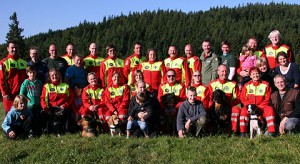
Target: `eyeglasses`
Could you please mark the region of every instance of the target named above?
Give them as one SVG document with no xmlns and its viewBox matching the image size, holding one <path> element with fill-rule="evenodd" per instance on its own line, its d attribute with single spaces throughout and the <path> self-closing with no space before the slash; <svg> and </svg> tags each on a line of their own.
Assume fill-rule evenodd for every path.
<svg viewBox="0 0 300 164">
<path fill-rule="evenodd" d="M 168 78 L 175 77 L 175 75 L 167 75 Z"/>
<path fill-rule="evenodd" d="M 201 75 L 192 75 L 195 77 L 201 77 Z"/>
</svg>

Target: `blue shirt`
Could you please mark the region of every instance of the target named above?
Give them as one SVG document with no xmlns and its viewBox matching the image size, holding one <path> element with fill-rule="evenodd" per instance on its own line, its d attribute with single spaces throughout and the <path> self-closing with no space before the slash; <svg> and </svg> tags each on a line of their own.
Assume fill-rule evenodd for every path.
<svg viewBox="0 0 300 164">
<path fill-rule="evenodd" d="M 69 78 L 69 83 L 72 89 L 73 87 L 74 89 L 74 85 L 76 84 L 80 84 L 83 89 L 87 84 L 87 74 L 86 70 L 82 67 L 77 67 L 74 65 L 70 66 L 66 71 L 65 78 Z"/>
<path fill-rule="evenodd" d="M 16 110 L 13 106 L 7 114 L 2 124 L 2 126 L 3 130 L 7 133 L 10 128 L 11 130 L 12 126 L 14 127 L 18 126 L 22 126 L 23 122 L 24 121 L 20 119 L 21 114 L 22 115 L 25 115 L 25 119 L 27 119 L 33 116 L 32 115 L 31 110 L 27 109 L 20 111 L 22 110 Z"/>
</svg>

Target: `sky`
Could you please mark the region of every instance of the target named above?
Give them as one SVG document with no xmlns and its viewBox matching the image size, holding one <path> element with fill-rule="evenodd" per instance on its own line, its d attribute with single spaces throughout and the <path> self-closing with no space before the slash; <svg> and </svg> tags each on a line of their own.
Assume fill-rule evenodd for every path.
<svg viewBox="0 0 300 164">
<path fill-rule="evenodd" d="M 0 5 L 0 44 L 6 42 L 6 35 L 9 30 L 8 24 L 12 22 L 8 18 L 16 11 L 20 27 L 24 29 L 23 35 L 26 37 L 32 36 L 44 32 L 48 32 L 49 29 L 56 30 L 76 26 L 85 20 L 89 22 L 101 22 L 105 16 L 107 17 L 112 15 L 117 16 L 121 14 L 127 15 L 130 12 L 141 12 L 145 10 L 149 10 L 151 11 L 159 9 L 168 10 L 166 9 L 175 10 L 180 10 L 184 12 L 197 11 L 206 11 L 213 7 L 221 6 L 234 7 L 239 5 L 245 5 L 248 3 L 258 3 L 268 4 L 271 2 L 279 3 L 283 0 L 251 0 L 253 1 L 245 0 L 167 0 L 111 0 L 109 1 L 99 0 L 28 0 L 1 0 Z M 294 4 L 300 4 L 300 0 L 287 0 L 283 3 Z"/>
</svg>

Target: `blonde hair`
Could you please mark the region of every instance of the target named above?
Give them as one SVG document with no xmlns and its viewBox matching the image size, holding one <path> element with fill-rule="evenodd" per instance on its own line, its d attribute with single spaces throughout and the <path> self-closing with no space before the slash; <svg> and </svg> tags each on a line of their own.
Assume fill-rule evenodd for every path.
<svg viewBox="0 0 300 164">
<path fill-rule="evenodd" d="M 267 65 L 268 67 L 267 60 L 264 58 L 258 58 L 256 61 L 256 67 L 261 67 L 263 65 Z"/>
<path fill-rule="evenodd" d="M 17 111 L 18 109 L 18 105 L 20 101 L 24 102 L 24 103 L 27 107 L 27 98 L 25 96 L 21 95 L 17 95 L 14 100 L 13 102 L 13 106 Z"/>
<path fill-rule="evenodd" d="M 52 72 L 56 72 L 57 73 L 59 77 L 60 83 L 62 83 L 62 76 L 60 72 L 57 68 L 51 68 L 49 71 L 48 75 L 49 79 L 48 77 L 48 83 L 51 83 L 51 79 L 50 75 Z"/>
</svg>

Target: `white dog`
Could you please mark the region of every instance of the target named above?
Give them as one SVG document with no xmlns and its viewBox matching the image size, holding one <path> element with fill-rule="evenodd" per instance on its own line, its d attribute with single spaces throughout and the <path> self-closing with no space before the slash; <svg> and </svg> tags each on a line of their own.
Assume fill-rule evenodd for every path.
<svg viewBox="0 0 300 164">
<path fill-rule="evenodd" d="M 258 110 L 258 109 L 255 105 L 251 104 L 247 106 L 248 110 L 249 115 L 250 113 L 250 138 L 251 140 L 254 136 L 254 133 L 255 131 L 257 136 L 261 135 L 261 129 L 259 125 Z"/>
</svg>

